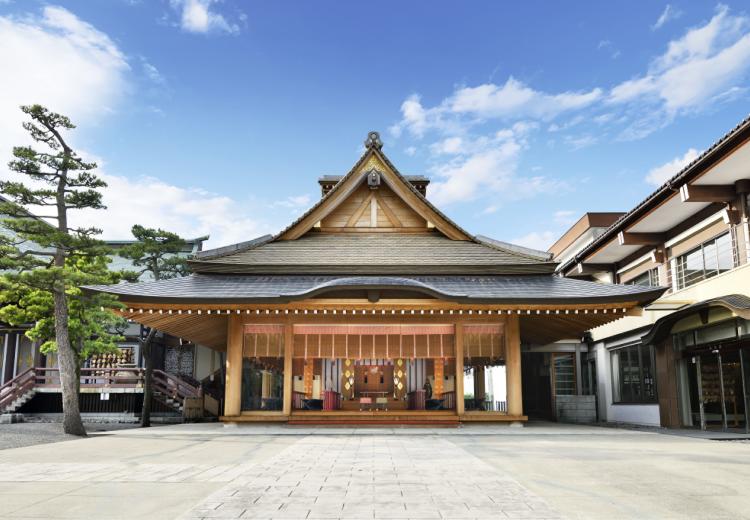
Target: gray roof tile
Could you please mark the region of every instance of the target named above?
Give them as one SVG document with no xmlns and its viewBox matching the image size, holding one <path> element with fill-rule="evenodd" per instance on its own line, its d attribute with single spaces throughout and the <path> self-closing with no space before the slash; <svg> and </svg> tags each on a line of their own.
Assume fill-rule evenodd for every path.
<svg viewBox="0 0 750 520">
<path fill-rule="evenodd" d="M 85 289 L 98 292 L 106 292 L 117 295 L 124 301 L 179 303 L 264 303 L 281 302 L 307 298 L 333 290 L 352 289 L 409 290 L 447 300 L 459 302 L 520 304 L 525 303 L 556 304 L 607 303 L 634 301 L 641 303 L 649 302 L 661 295 L 665 288 L 645 288 L 640 286 L 603 284 L 549 275 L 495 276 L 311 276 L 196 274 L 186 277 L 158 281 L 87 287 Z"/>
</svg>

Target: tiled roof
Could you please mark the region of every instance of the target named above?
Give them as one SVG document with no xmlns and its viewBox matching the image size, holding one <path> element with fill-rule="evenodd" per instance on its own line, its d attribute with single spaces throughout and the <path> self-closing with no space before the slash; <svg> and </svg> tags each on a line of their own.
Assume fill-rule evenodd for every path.
<svg viewBox="0 0 750 520">
<path fill-rule="evenodd" d="M 167 303 L 277 303 L 308 298 L 327 292 L 347 289 L 360 290 L 364 289 L 412 291 L 456 302 L 525 304 L 567 304 L 636 302 L 642 304 L 655 300 L 666 288 L 648 288 L 632 285 L 603 284 L 549 275 L 501 276 L 318 276 L 196 274 L 187 277 L 148 282 L 86 287 L 89 291 L 106 292 L 117 295 L 125 302 L 144 302 L 155 301 Z"/>
<path fill-rule="evenodd" d="M 553 271 L 555 264 L 523 250 L 512 249 L 499 243 L 460 241 L 449 239 L 439 233 L 346 233 L 330 234 L 311 232 L 295 240 L 259 242 L 252 247 L 240 249 L 221 256 L 199 257 L 190 263 L 193 271 L 201 273 L 211 272 L 242 273 L 339 274 L 472 274 L 548 273 Z"/>
</svg>

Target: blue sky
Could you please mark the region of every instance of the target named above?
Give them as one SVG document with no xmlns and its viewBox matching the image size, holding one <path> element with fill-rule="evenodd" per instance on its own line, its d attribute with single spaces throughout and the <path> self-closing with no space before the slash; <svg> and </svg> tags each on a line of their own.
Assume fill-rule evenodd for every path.
<svg viewBox="0 0 750 520">
<path fill-rule="evenodd" d="M 212 247 L 279 230 L 318 198 L 317 176 L 346 172 L 359 156 L 367 130 L 380 130 L 388 154 L 403 173 L 425 174 L 434 179 L 427 195 L 465 228 L 473 232 L 544 249 L 585 211 L 626 211 L 748 114 L 750 54 L 750 16 L 741 2 L 578 2 L 566 4 L 543 2 L 250 2 L 235 0 L 117 0 L 48 2 L 0 0 L 0 154 L 8 158 L 11 145 L 24 142 L 18 104 L 40 103 L 71 116 L 80 126 L 71 139 L 80 150 L 100 162 L 101 172 L 110 185 L 106 193 L 107 213 L 80 215 L 79 220 L 100 224 L 108 238 L 125 238 L 132 223 L 160 226 L 188 236 L 210 233 Z"/>
</svg>

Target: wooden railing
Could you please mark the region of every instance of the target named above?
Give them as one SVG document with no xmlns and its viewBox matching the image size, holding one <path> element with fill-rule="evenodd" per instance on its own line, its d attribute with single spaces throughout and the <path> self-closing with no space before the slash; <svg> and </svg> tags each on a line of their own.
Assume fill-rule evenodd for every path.
<svg viewBox="0 0 750 520">
<path fill-rule="evenodd" d="M 33 388 L 36 383 L 36 376 L 34 368 L 30 368 L 10 380 L 0 387 L 0 412 L 8 406 Z"/>
<path fill-rule="evenodd" d="M 80 389 L 99 389 L 103 391 L 107 389 L 143 388 L 145 380 L 145 370 L 141 368 L 80 368 Z M 0 411 L 34 388 L 58 389 L 61 385 L 59 368 L 34 367 L 27 370 L 0 387 Z M 203 397 L 201 388 L 190 385 L 178 377 L 172 375 L 160 370 L 154 370 L 152 380 L 154 392 L 159 392 L 165 399 L 171 399 L 183 407 L 186 399 Z"/>
<path fill-rule="evenodd" d="M 202 392 L 200 387 L 195 387 L 185 382 L 179 378 L 160 370 L 154 370 L 152 381 L 154 390 L 172 399 L 181 403 L 187 398 L 198 398 L 202 397 Z"/>
<path fill-rule="evenodd" d="M 440 399 L 443 399 L 442 408 L 445 409 L 454 410 L 456 407 L 456 395 L 455 391 L 451 391 L 447 392 L 443 392 Z"/>
<path fill-rule="evenodd" d="M 304 392 L 294 391 L 292 393 L 292 409 L 299 410 L 304 408 L 303 400 L 306 398 L 306 394 Z"/>
<path fill-rule="evenodd" d="M 425 408 L 426 395 L 425 391 L 420 389 L 407 393 L 408 405 L 408 409 L 413 410 L 424 410 Z"/>
</svg>

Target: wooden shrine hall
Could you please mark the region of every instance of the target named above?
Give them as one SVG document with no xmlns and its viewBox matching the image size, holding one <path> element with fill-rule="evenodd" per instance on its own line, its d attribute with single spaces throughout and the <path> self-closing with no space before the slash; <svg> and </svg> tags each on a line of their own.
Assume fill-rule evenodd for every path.
<svg viewBox="0 0 750 520">
<path fill-rule="evenodd" d="M 468 421 L 523 421 L 521 345 L 544 345 L 561 339 L 580 338 L 585 330 L 637 312 L 663 292 L 663 288 L 601 284 L 556 276 L 549 254 L 470 234 L 437 209 L 427 198 L 428 178 L 402 175 L 384 154 L 378 133 L 368 134 L 364 155 L 346 175 L 320 177 L 321 200 L 279 234 L 199 253 L 190 262 L 192 274 L 184 278 L 84 288 L 117 295 L 126 308 L 122 312 L 128 319 L 225 353 L 226 373 L 222 421 L 281 421 L 293 424 L 455 424 Z"/>
</svg>

